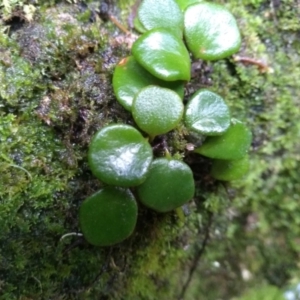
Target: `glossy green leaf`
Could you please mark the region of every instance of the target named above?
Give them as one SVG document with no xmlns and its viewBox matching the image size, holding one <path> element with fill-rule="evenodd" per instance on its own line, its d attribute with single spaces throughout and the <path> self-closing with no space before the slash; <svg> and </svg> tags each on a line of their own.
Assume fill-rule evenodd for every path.
<svg viewBox="0 0 300 300">
<path fill-rule="evenodd" d="M 159 212 L 167 212 L 181 206 L 191 200 L 194 194 L 195 190 L 193 174 L 189 166 L 182 162 L 177 160 L 164 158 L 154 159 L 151 165 L 149 173 L 145 182 L 137 188 L 138 195 L 141 202 L 148 207 Z"/>
<path fill-rule="evenodd" d="M 209 135 L 219 135 L 225 132 L 229 128 L 230 124 L 230 114 L 228 106 L 220 96 L 208 90 L 203 89 L 196 92 L 187 104 L 186 108 L 185 117 L 185 122 L 187 127 L 192 130 L 202 134 Z"/>
<path fill-rule="evenodd" d="M 188 6 L 189 6 L 193 4 L 202 2 L 204 0 L 175 0 L 178 5 L 183 12 Z"/>
<path fill-rule="evenodd" d="M 152 149 L 150 145 L 140 132 L 133 127 L 128 125 L 118 124 L 107 126 L 98 131 L 93 138 L 90 144 L 88 154 L 88 159 L 89 165 L 94 175 L 102 181 L 108 184 L 126 187 L 140 185 L 145 179 L 152 160 Z"/>
<path fill-rule="evenodd" d="M 182 40 L 178 38 L 164 29 L 155 29 L 145 33 L 137 39 L 133 45 L 132 50 L 133 55 L 138 62 L 142 66 L 153 75 L 165 81 L 172 81 L 181 80 L 186 81 L 190 80 L 190 76 L 191 64 L 189 54 Z"/>
<path fill-rule="evenodd" d="M 135 199 L 130 190 L 112 187 L 106 187 L 86 199 L 82 204 L 79 211 L 79 219 L 82 232 L 86 240 L 90 243 L 97 246 L 107 246 L 119 243 L 131 235 L 135 227 L 137 219 L 137 205 Z"/>
<path fill-rule="evenodd" d="M 133 56 L 131 56 L 121 60 L 119 64 L 116 67 L 113 76 L 113 86 L 114 92 L 119 103 L 127 110 L 131 111 L 132 102 L 137 93 L 143 88 L 150 85 L 158 85 L 164 87 L 169 88 L 175 91 L 182 99 L 184 94 L 184 85 L 182 81 L 175 81 L 167 82 L 159 79 L 155 77 L 140 66 Z"/>
<path fill-rule="evenodd" d="M 229 181 L 239 179 L 242 177 L 248 172 L 249 168 L 249 158 L 247 154 L 246 156 L 241 159 L 233 160 L 213 160 L 211 172 L 211 176 L 215 178 L 216 179 L 224 181 Z"/>
<path fill-rule="evenodd" d="M 134 99 L 132 107 L 132 114 L 135 121 L 139 127 L 141 129 L 147 133 L 153 138 L 154 136 L 166 133 L 170 131 L 176 127 L 182 118 L 184 107 L 181 98 L 174 91 L 156 86 L 148 86 L 140 91 Z"/>
<path fill-rule="evenodd" d="M 218 159 L 229 160 L 240 159 L 244 157 L 248 152 L 251 144 L 252 136 L 251 131 L 247 128 L 245 124 L 235 119 L 231 119 L 231 124 L 229 128 L 223 135 L 219 136 L 212 136 L 207 138 L 204 142 L 199 148 L 195 149 L 195 152 L 211 158 Z"/>
<path fill-rule="evenodd" d="M 147 31 L 147 30 L 140 21 L 137 16 L 136 16 L 133 21 L 134 27 L 138 32 L 143 33 Z"/>
<path fill-rule="evenodd" d="M 180 37 L 182 37 L 183 27 L 183 14 L 177 4 L 174 0 L 143 0 L 140 5 L 138 9 L 137 15 L 139 20 L 143 27 L 149 30 L 157 28 L 164 28 L 168 30 L 173 32 Z"/>
<path fill-rule="evenodd" d="M 189 6 L 186 10 L 184 16 L 184 34 L 187 45 L 194 57 L 206 60 L 215 60 L 227 57 L 235 53 L 239 50 L 241 42 L 241 36 L 234 16 L 224 7 L 218 4 L 207 2 L 202 2 Z"/>
</svg>

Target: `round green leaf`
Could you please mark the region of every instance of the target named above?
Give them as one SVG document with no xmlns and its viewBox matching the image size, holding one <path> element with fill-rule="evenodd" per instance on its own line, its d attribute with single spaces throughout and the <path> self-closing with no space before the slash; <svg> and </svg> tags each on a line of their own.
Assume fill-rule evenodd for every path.
<svg viewBox="0 0 300 300">
<path fill-rule="evenodd" d="M 184 17 L 184 35 L 189 49 L 196 58 L 207 60 L 215 60 L 227 57 L 233 54 L 239 50 L 241 42 L 241 37 L 235 18 L 227 9 L 220 5 L 205 1 L 197 4 L 191 5 L 186 9 Z"/>
<path fill-rule="evenodd" d="M 135 199 L 130 190 L 112 187 L 106 187 L 86 199 L 82 204 L 79 211 L 79 219 L 82 232 L 86 240 L 90 243 L 97 246 L 107 246 L 119 243 L 131 235 L 135 227 L 137 218 L 137 205 Z"/>
<path fill-rule="evenodd" d="M 190 74 L 191 66 L 189 54 L 182 40 L 178 38 L 164 29 L 155 29 L 145 33 L 137 39 L 133 45 L 132 50 L 133 55 L 140 65 L 141 65 L 149 72 L 153 75 L 165 81 L 171 81 L 182 80 L 186 81 L 190 80 Z"/>
<path fill-rule="evenodd" d="M 202 2 L 204 0 L 175 0 L 178 5 L 183 12 L 188 6 L 189 6 L 193 4 Z"/>
<path fill-rule="evenodd" d="M 137 15 L 139 20 L 143 27 L 149 30 L 157 28 L 164 28 L 168 30 L 168 31 L 172 31 L 180 37 L 182 37 L 183 27 L 183 15 L 177 3 L 173 0 L 143 0 L 138 9 Z"/>
<path fill-rule="evenodd" d="M 195 93 L 188 103 L 186 107 L 185 118 L 185 122 L 188 128 L 199 133 L 207 135 L 219 135 L 225 132 L 229 128 L 230 124 L 230 113 L 228 107 L 222 98 L 218 95 L 210 91 L 206 90 L 200 90 Z"/>
<path fill-rule="evenodd" d="M 235 160 L 213 160 L 211 172 L 211 176 L 218 180 L 229 181 L 238 179 L 245 175 L 248 171 L 249 167 L 249 158 L 247 154 L 244 158 Z"/>
<path fill-rule="evenodd" d="M 235 119 L 231 119 L 231 124 L 229 128 L 223 135 L 219 136 L 212 136 L 207 138 L 204 142 L 199 148 L 195 149 L 195 152 L 211 158 L 217 159 L 230 160 L 240 159 L 244 157 L 248 152 L 249 148 L 251 144 L 252 136 L 251 131 L 247 128 L 245 124 Z"/>
<path fill-rule="evenodd" d="M 116 67 L 113 76 L 113 86 L 114 92 L 119 103 L 127 110 L 131 111 L 132 102 L 137 93 L 143 88 L 150 85 L 158 85 L 164 87 L 169 88 L 175 91 L 182 99 L 184 95 L 184 85 L 182 81 L 177 81 L 167 82 L 159 79 L 155 77 L 140 66 L 133 56 L 123 58 L 120 62 Z"/>
<path fill-rule="evenodd" d="M 128 125 L 116 124 L 107 126 L 98 131 L 93 138 L 90 144 L 88 154 L 88 162 L 93 174 L 105 183 L 113 185 L 126 187 L 140 185 L 145 179 L 152 160 L 152 150 L 150 145 L 138 130 Z"/>
<path fill-rule="evenodd" d="M 148 86 L 140 91 L 137 95 L 133 102 L 132 109 L 132 114 L 135 121 L 140 128 L 147 133 L 152 137 L 157 135 L 166 133 L 170 131 L 176 127 L 180 121 L 182 117 L 184 108 L 182 101 L 178 95 L 174 91 L 156 86 Z"/>
<path fill-rule="evenodd" d="M 181 206 L 191 200 L 195 191 L 193 176 L 191 169 L 183 162 L 177 160 L 164 158 L 159 158 L 152 162 L 149 173 L 145 182 L 137 188 L 138 195 L 141 202 L 148 207 L 159 212 L 167 212 Z"/>
</svg>

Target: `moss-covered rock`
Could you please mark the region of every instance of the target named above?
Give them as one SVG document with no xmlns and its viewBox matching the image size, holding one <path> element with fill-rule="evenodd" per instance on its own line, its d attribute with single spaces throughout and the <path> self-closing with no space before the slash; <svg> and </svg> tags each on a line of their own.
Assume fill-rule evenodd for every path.
<svg viewBox="0 0 300 300">
<path fill-rule="evenodd" d="M 248 124 L 253 133 L 250 173 L 244 180 L 225 185 L 209 177 L 209 162 L 204 158 L 198 158 L 184 150 L 189 142 L 200 142 L 186 140 L 186 129 L 182 124 L 173 132 L 154 141 L 156 152 L 162 152 L 167 143 L 170 153 L 184 157 L 194 171 L 197 187 L 195 201 L 176 213 L 160 215 L 140 207 L 137 228 L 131 238 L 111 248 L 90 247 L 79 234 L 78 209 L 83 200 L 103 186 L 92 175 L 87 165 L 87 146 L 96 130 L 113 121 L 134 125 L 131 115 L 116 102 L 111 83 L 112 71 L 121 58 L 129 55 L 131 38 L 121 32 L 109 21 L 104 22 L 97 13 L 99 3 L 57 3 L 51 0 L 29 8 L 11 1 L 1 16 L 0 28 L 0 293 L 2 299 L 175 299 L 182 295 L 184 299 L 229 299 L 262 282 L 282 287 L 291 279 L 297 281 L 300 277 L 297 265 L 300 232 L 299 189 L 300 146 L 299 103 L 300 57 L 298 35 L 300 27 L 294 1 L 286 0 L 272 2 L 259 0 L 236 5 L 236 1 L 228 1 L 226 5 L 237 18 L 242 35 L 242 50 L 233 58 L 211 63 L 193 63 L 193 79 L 187 86 L 187 97 L 200 88 L 207 88 L 221 95 L 231 107 L 232 115 Z M 136 8 L 131 1 L 110 1 L 107 9 L 125 24 Z M 73 236 L 63 236 L 74 231 Z"/>
</svg>

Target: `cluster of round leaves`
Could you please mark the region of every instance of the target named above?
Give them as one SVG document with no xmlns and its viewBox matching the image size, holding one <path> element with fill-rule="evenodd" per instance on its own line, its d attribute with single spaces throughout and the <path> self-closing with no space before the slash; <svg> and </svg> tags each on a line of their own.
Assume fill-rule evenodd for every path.
<svg viewBox="0 0 300 300">
<path fill-rule="evenodd" d="M 193 198 L 195 188 L 192 170 L 187 164 L 174 158 L 168 153 L 163 157 L 155 158 L 149 141 L 176 128 L 180 122 L 184 122 L 185 126 L 194 134 L 206 137 L 201 146 L 193 151 L 213 160 L 211 175 L 220 180 L 231 180 L 239 178 L 247 171 L 249 163 L 247 153 L 251 143 L 251 131 L 239 120 L 231 118 L 229 109 L 222 97 L 206 89 L 198 90 L 184 106 L 183 100 L 185 83 L 190 80 L 191 66 L 190 53 L 194 58 L 208 60 L 222 59 L 238 51 L 241 42 L 240 35 L 235 19 L 225 8 L 219 5 L 199 0 L 143 0 L 139 8 L 134 22 L 136 29 L 142 33 L 132 46 L 132 55 L 121 60 L 115 69 L 113 77 L 113 87 L 118 102 L 127 110 L 131 112 L 137 128 L 123 124 L 111 124 L 99 130 L 92 139 L 88 154 L 88 162 L 93 174 L 107 186 L 85 200 L 80 207 L 80 226 L 85 237 L 91 244 L 103 246 L 112 245 L 125 239 L 134 231 L 137 218 L 137 198 L 146 206 L 158 212 L 167 212 L 183 205 Z"/>
</svg>

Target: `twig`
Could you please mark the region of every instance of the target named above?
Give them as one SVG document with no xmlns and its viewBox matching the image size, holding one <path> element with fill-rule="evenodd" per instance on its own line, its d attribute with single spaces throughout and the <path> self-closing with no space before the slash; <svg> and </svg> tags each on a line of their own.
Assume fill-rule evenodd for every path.
<svg viewBox="0 0 300 300">
<path fill-rule="evenodd" d="M 208 242 L 209 238 L 210 229 L 212 224 L 213 215 L 210 211 L 209 216 L 208 223 L 206 229 L 204 238 L 201 246 L 197 252 L 194 258 L 191 269 L 190 268 L 189 274 L 187 280 L 183 286 L 179 297 L 178 300 L 183 300 L 186 292 L 191 282 L 193 276 L 196 270 L 203 253 L 204 253 L 206 247 Z"/>
<path fill-rule="evenodd" d="M 114 16 L 110 15 L 109 16 L 110 21 L 114 23 L 117 27 L 127 35 L 130 35 L 131 33 L 128 29 L 117 20 Z"/>
<path fill-rule="evenodd" d="M 262 72 L 273 73 L 274 71 L 273 69 L 266 64 L 259 60 L 257 60 L 253 58 L 241 56 L 237 56 L 237 55 L 233 57 L 234 61 L 243 63 L 248 64 L 256 65 L 259 69 Z"/>
</svg>

